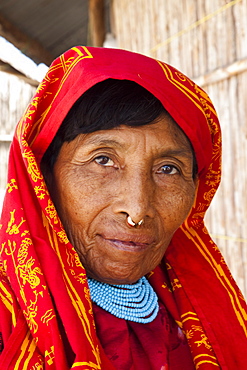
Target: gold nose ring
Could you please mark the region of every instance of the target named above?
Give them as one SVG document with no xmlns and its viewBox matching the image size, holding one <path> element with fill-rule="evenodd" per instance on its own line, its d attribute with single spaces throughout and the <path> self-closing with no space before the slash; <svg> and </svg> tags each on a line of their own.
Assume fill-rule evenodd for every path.
<svg viewBox="0 0 247 370">
<path fill-rule="evenodd" d="M 136 227 L 142 225 L 144 222 L 144 220 L 142 219 L 137 223 L 134 222 L 130 216 L 127 217 L 127 222 L 129 226 Z"/>
</svg>

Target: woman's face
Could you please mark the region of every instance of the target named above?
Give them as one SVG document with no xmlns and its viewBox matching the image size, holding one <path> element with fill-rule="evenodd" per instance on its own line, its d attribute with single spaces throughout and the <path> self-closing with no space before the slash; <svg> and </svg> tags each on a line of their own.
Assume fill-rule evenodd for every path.
<svg viewBox="0 0 247 370">
<path fill-rule="evenodd" d="M 133 283 L 156 267 L 160 262 L 174 233 L 183 222 L 191 209 L 195 194 L 196 182 L 193 178 L 193 158 L 190 145 L 186 137 L 169 116 L 162 116 L 158 122 L 144 126 L 132 128 L 124 125 L 117 128 L 79 135 L 72 142 L 63 144 L 54 167 L 53 178 L 50 189 L 55 204 L 70 241 L 77 251 L 89 276 L 103 282 L 114 284 Z M 128 215 L 136 222 L 144 220 L 143 224 L 135 228 L 126 223 Z"/>
</svg>

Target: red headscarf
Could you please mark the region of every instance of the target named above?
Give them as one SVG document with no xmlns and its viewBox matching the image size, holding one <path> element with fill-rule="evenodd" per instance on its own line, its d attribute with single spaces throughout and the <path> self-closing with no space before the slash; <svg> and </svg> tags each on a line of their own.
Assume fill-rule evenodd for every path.
<svg viewBox="0 0 247 370">
<path fill-rule="evenodd" d="M 47 369 L 66 370 L 70 368 L 111 370 L 112 366 L 104 354 L 96 335 L 88 287 L 85 272 L 76 252 L 68 240 L 48 192 L 39 166 L 41 159 L 70 108 L 85 91 L 95 84 L 108 78 L 132 80 L 144 87 L 160 100 L 166 109 L 190 139 L 195 151 L 199 170 L 199 184 L 196 200 L 189 216 L 175 234 L 161 264 L 149 274 L 149 279 L 159 297 L 186 335 L 192 354 L 196 369 L 204 370 L 209 369 L 247 370 L 247 350 L 246 305 L 217 247 L 211 239 L 203 223 L 203 217 L 219 184 L 221 163 L 221 142 L 220 129 L 215 110 L 206 93 L 180 72 L 165 63 L 128 51 L 76 46 L 54 61 L 17 127 L 10 153 L 8 181 L 1 222 L 1 241 L 0 328 L 4 345 L 4 349 L 0 357 L 0 369 Z M 72 366 L 64 347 L 69 343 L 75 355 Z"/>
</svg>

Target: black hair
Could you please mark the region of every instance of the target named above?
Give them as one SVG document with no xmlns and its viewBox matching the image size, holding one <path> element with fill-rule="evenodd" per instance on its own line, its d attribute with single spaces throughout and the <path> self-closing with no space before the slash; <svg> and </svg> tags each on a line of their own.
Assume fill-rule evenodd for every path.
<svg viewBox="0 0 247 370">
<path fill-rule="evenodd" d="M 91 133 L 100 130 L 108 130 L 122 125 L 135 126 L 141 126 L 157 122 L 161 115 L 169 114 L 158 99 L 146 89 L 133 81 L 125 80 L 108 79 L 98 83 L 85 92 L 74 104 L 63 121 L 54 138 L 44 155 L 41 164 L 41 168 L 45 168 L 52 172 L 55 163 L 61 147 L 64 142 L 69 142 L 73 140 L 80 134 Z M 197 173 L 195 156 L 192 148 L 194 158 L 193 177 Z"/>
</svg>

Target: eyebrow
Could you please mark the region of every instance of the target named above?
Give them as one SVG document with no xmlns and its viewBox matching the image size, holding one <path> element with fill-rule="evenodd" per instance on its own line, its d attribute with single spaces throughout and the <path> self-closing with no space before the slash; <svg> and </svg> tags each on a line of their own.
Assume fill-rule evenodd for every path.
<svg viewBox="0 0 247 370">
<path fill-rule="evenodd" d="M 89 138 L 86 144 L 87 145 L 96 145 L 108 146 L 112 146 L 120 148 L 124 148 L 126 146 L 125 143 L 121 143 L 115 140 L 111 139 L 104 139 L 97 136 L 95 137 Z"/>
<path fill-rule="evenodd" d="M 113 139 L 109 139 L 100 137 L 100 135 L 88 139 L 87 145 L 99 145 L 103 147 L 104 146 L 111 146 L 123 149 L 126 148 L 126 143 L 120 143 L 120 142 Z M 169 148 L 164 150 L 159 153 L 159 157 L 176 157 L 176 156 L 188 158 L 190 159 L 193 158 L 193 154 L 191 149 L 189 148 L 181 147 L 183 148 L 173 149 L 169 149 Z"/>
<path fill-rule="evenodd" d="M 192 150 L 190 149 L 180 148 L 182 149 L 168 149 L 160 153 L 161 157 L 172 156 L 170 157 L 175 156 L 176 158 L 176 156 L 192 158 L 193 156 Z"/>
</svg>

